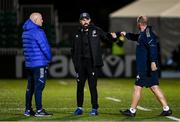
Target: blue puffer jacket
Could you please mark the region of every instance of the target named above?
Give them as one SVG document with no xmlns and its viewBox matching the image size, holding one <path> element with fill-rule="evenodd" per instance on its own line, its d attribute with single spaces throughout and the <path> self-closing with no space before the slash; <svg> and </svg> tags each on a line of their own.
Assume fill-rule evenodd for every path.
<svg viewBox="0 0 180 122">
<path fill-rule="evenodd" d="M 46 66 L 50 63 L 52 56 L 50 47 L 48 43 L 48 41 L 44 32 L 42 29 L 39 28 L 41 27 L 35 24 L 29 19 L 28 19 L 23 26 L 23 29 L 24 31 L 22 35 L 23 45 L 23 51 L 25 59 L 25 66 L 28 68 L 33 68 L 42 66 Z"/>
</svg>

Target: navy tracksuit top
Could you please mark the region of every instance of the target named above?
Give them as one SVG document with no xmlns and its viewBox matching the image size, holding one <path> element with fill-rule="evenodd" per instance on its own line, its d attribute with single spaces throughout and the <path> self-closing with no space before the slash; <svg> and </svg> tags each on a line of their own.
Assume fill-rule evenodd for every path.
<svg viewBox="0 0 180 122">
<path fill-rule="evenodd" d="M 136 59 L 137 71 L 138 75 L 139 73 L 147 75 L 148 74 L 151 72 L 151 62 L 155 62 L 157 66 L 158 67 L 159 67 L 158 60 L 158 54 L 157 41 L 156 36 L 153 32 L 150 26 L 147 26 L 145 30 L 144 31 L 137 34 L 129 33 L 126 34 L 126 38 L 130 40 L 137 41 L 136 52 Z"/>
</svg>

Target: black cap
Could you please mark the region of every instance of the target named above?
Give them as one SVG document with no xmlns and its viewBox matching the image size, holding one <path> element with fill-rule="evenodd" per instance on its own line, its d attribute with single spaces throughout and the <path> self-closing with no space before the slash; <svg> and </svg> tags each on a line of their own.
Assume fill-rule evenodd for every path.
<svg viewBox="0 0 180 122">
<path fill-rule="evenodd" d="M 82 20 L 84 18 L 90 19 L 90 15 L 87 13 L 81 13 L 80 16 L 80 18 L 78 19 Z"/>
</svg>

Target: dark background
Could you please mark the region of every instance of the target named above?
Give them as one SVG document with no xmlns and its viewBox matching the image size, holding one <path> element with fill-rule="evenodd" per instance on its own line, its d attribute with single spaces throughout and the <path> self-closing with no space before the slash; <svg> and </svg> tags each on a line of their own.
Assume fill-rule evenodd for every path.
<svg viewBox="0 0 180 122">
<path fill-rule="evenodd" d="M 58 10 L 59 20 L 59 22 L 78 22 L 79 18 L 79 14 L 82 12 L 88 12 L 91 16 L 93 22 L 98 26 L 107 31 L 109 30 L 109 14 L 114 11 L 136 0 L 119 0 L 115 1 L 105 0 L 64 0 L 66 1 L 56 0 L 19 0 L 19 4 L 21 5 L 24 4 L 53 4 L 55 9 Z"/>
</svg>

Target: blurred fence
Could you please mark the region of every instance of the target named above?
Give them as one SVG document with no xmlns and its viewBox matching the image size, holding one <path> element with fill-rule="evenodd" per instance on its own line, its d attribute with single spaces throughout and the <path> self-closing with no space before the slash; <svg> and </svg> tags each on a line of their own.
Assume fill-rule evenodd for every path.
<svg viewBox="0 0 180 122">
<path fill-rule="evenodd" d="M 0 11 L 17 11 L 18 7 L 18 0 L 0 0 Z"/>
<path fill-rule="evenodd" d="M 0 46 L 3 47 L 16 47 L 18 46 L 19 48 L 19 29 L 17 25 L 17 13 L 12 11 L 0 11 L 0 29 L 1 27 L 0 32 Z"/>
</svg>

